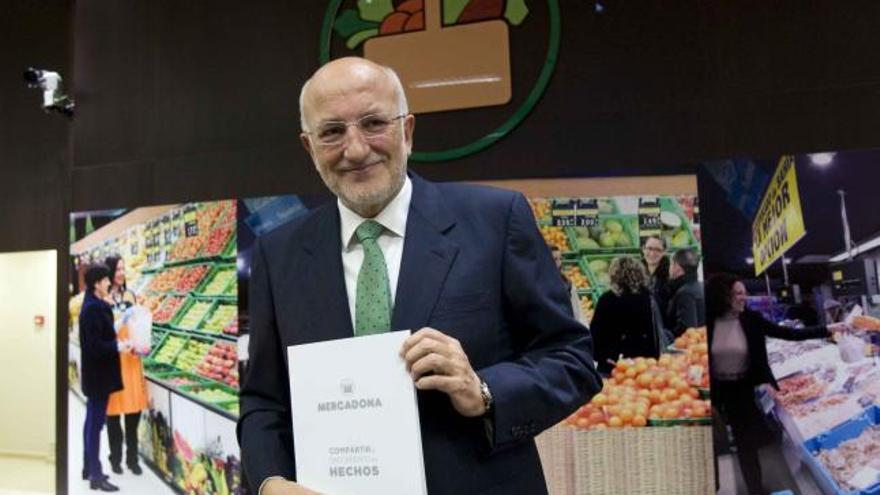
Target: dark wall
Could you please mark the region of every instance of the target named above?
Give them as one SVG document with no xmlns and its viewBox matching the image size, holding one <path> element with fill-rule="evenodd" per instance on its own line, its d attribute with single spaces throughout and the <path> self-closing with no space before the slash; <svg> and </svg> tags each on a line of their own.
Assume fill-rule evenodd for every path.
<svg viewBox="0 0 880 495">
<path fill-rule="evenodd" d="M 690 171 L 689 162 L 732 156 L 768 156 L 786 152 L 875 146 L 880 143 L 880 67 L 873 47 L 880 46 L 880 4 L 837 2 L 642 2 L 604 1 L 604 12 L 597 13 L 594 2 L 561 1 L 563 24 L 559 63 L 544 98 L 527 120 L 493 148 L 454 162 L 412 165 L 420 173 L 439 180 L 542 176 L 577 176 Z M 76 81 L 80 110 L 74 132 L 73 204 L 76 209 L 194 199 L 290 192 L 312 193 L 323 189 L 297 142 L 296 97 L 300 83 L 317 65 L 319 29 L 326 2 L 146 1 L 125 3 L 82 0 L 76 6 Z M 546 48 L 514 45 L 513 57 L 526 57 Z M 425 125 L 416 128 L 417 150 L 420 136 L 427 136 Z M 537 16 L 544 2 L 529 2 Z M 453 125 L 431 133 L 457 133 Z"/>
<path fill-rule="evenodd" d="M 69 86 L 72 81 L 70 14 L 72 10 L 68 1 L 35 0 L 24 2 L 4 2 L 0 8 L 0 107 L 0 252 L 45 249 L 58 247 L 66 235 L 64 213 L 69 187 L 68 179 L 69 161 L 67 157 L 69 122 L 60 115 L 44 113 L 41 109 L 42 90 L 26 88 L 22 72 L 30 66 L 55 70 L 61 73 Z"/>
</svg>

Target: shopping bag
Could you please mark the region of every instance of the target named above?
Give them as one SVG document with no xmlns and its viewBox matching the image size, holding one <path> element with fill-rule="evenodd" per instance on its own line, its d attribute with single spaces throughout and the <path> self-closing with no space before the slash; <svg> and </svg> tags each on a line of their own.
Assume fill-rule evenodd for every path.
<svg viewBox="0 0 880 495">
<path fill-rule="evenodd" d="M 394 68 L 403 83 L 411 114 L 507 104 L 511 98 L 510 55 L 508 25 L 504 20 L 498 19 L 442 27 L 440 0 L 424 0 L 424 30 L 374 37 L 364 43 L 364 57 L 380 64 Z"/>
<path fill-rule="evenodd" d="M 135 305 L 125 310 L 123 317 L 123 322 L 127 325 L 128 329 L 129 342 L 132 346 L 132 352 L 141 356 L 145 356 L 149 354 L 151 350 L 152 328 L 152 314 L 145 306 Z"/>
</svg>

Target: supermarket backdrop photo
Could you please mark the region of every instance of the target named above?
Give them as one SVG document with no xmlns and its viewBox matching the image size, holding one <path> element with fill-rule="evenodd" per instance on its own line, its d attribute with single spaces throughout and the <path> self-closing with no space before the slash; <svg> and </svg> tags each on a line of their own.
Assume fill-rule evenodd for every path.
<svg viewBox="0 0 880 495">
<path fill-rule="evenodd" d="M 797 341 L 766 337 L 766 356 L 774 383 L 759 383 L 747 401 L 758 416 L 737 436 L 736 418 L 717 417 L 715 436 L 722 493 L 746 493 L 742 454 L 748 450 L 757 450 L 761 473 L 756 476 L 767 491 L 789 489 L 797 493 L 864 495 L 880 493 L 880 301 L 877 260 L 880 255 L 880 220 L 874 204 L 880 159 L 879 150 L 858 150 L 723 161 L 702 165 L 698 177 L 704 223 L 705 278 L 725 273 L 740 279 L 747 293 L 746 305 L 768 321 L 788 329 L 788 337 L 799 337 Z M 811 329 L 844 322 L 847 330 L 804 339 Z"/>
<path fill-rule="evenodd" d="M 83 467 L 84 398 L 81 387 L 82 357 L 78 316 L 83 303 L 86 269 L 98 262 L 112 267 L 110 299 L 119 341 L 131 343 L 131 349 L 119 353 L 124 389 L 111 395 L 107 412 L 125 430 L 117 440 L 116 454 L 112 450 L 111 417 L 101 432 L 100 460 L 105 475 L 125 493 L 136 483 L 140 492 L 159 493 L 243 494 L 239 451 L 234 428 L 238 413 L 239 365 L 238 354 L 238 290 L 236 261 L 237 201 L 216 201 L 109 211 L 75 213 L 71 215 L 71 262 L 69 340 L 68 493 L 88 493 L 87 482 L 79 480 Z"/>
</svg>

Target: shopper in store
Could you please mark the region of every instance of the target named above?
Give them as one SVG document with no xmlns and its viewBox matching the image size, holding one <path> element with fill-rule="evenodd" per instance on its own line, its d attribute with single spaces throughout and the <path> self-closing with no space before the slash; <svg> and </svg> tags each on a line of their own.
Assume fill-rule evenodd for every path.
<svg viewBox="0 0 880 495">
<path fill-rule="evenodd" d="M 665 240 L 658 236 L 650 236 L 644 239 L 642 247 L 642 261 L 648 273 L 648 286 L 661 310 L 667 306 L 668 296 L 667 286 L 669 275 L 669 259 L 666 254 L 667 245 Z"/>
<path fill-rule="evenodd" d="M 614 259 L 609 267 L 610 287 L 598 300 L 591 324 L 591 330 L 595 343 L 595 354 L 598 369 L 604 373 L 610 373 L 619 357 L 658 357 L 664 345 L 668 340 L 662 327 L 662 316 L 648 288 L 648 277 L 643 264 L 633 257 L 623 256 Z"/>
<path fill-rule="evenodd" d="M 124 435 L 126 454 L 126 465 L 133 474 L 140 475 L 142 470 L 139 464 L 138 449 L 138 426 L 142 412 L 147 406 L 146 384 L 141 359 L 136 353 L 129 351 L 120 354 L 120 366 L 123 385 L 123 389 L 110 395 L 107 410 L 107 431 L 110 451 L 109 458 L 113 472 L 122 475 L 122 444 Z M 121 342 L 129 341 L 129 326 L 121 313 L 135 304 L 136 300 L 135 294 L 127 288 L 125 276 L 125 264 L 123 259 L 116 256 L 106 258 L 105 263 L 113 275 L 108 297 L 112 304 L 118 328 L 117 340 Z M 124 434 L 121 426 L 123 416 L 125 425 Z"/>
<path fill-rule="evenodd" d="M 770 491 L 763 488 L 761 467 L 759 460 L 759 448 L 774 436 L 765 423 L 765 418 L 756 404 L 755 386 L 769 384 L 778 391 L 778 385 L 769 365 L 765 336 L 789 340 L 802 340 L 830 337 L 833 332 L 844 331 L 847 327 L 843 323 L 794 329 L 777 325 L 767 320 L 759 313 L 746 308 L 747 291 L 742 281 L 734 275 L 723 273 L 712 277 L 707 281 L 706 292 L 707 321 L 712 383 L 711 389 L 712 403 L 733 431 L 739 463 L 749 494 L 761 494 Z M 769 454 L 780 455 L 775 449 Z M 780 460 L 778 465 L 784 465 L 784 460 Z M 791 487 L 773 487 L 779 489 Z"/>
<path fill-rule="evenodd" d="M 562 279 L 570 295 L 570 300 L 574 316 L 578 321 L 587 326 L 589 323 L 584 316 L 577 290 L 573 283 L 563 271 L 562 257 L 562 253 L 559 247 L 555 245 L 551 245 L 550 248 L 553 258 Z"/>
<path fill-rule="evenodd" d="M 241 415 L 238 426 L 243 465 L 254 492 L 262 495 L 315 493 L 297 482 L 288 379 L 285 346 L 392 330 L 412 329 L 400 352 L 417 390 L 427 491 L 433 495 L 476 493 L 548 493 L 533 437 L 566 417 L 602 388 L 592 362 L 592 342 L 588 330 L 573 318 L 570 300 L 526 199 L 521 194 L 493 188 L 429 182 L 406 170 L 416 118 L 409 113 L 401 81 L 392 70 L 362 58 L 348 57 L 328 62 L 304 85 L 301 95 L 301 139 L 323 181 L 338 198 L 296 221 L 276 229 L 255 241 L 250 282 L 250 364 L 241 389 Z"/>
<path fill-rule="evenodd" d="M 105 422 L 109 395 L 123 388 L 119 354 L 130 348 L 126 341 L 118 341 L 114 326 L 112 308 L 106 301 L 109 295 L 111 273 L 104 264 L 96 264 L 87 269 L 85 275 L 86 291 L 79 319 L 80 340 L 82 351 L 82 390 L 87 399 L 84 429 L 84 451 L 85 463 L 82 478 L 90 480 L 90 489 L 110 492 L 118 490 L 103 472 L 99 457 L 100 443 L 100 434 Z"/>
<path fill-rule="evenodd" d="M 693 248 L 686 248 L 675 251 L 670 264 L 668 290 L 670 297 L 666 310 L 666 326 L 675 338 L 684 333 L 687 328 L 698 327 L 705 324 L 705 311 L 704 290 L 702 282 L 698 278 L 698 270 L 700 261 L 699 254 Z"/>
</svg>

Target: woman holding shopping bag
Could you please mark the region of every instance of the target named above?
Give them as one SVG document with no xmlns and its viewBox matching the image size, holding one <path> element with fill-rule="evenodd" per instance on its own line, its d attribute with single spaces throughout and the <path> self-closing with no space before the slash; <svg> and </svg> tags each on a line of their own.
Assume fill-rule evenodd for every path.
<svg viewBox="0 0 880 495">
<path fill-rule="evenodd" d="M 141 359 L 134 351 L 130 351 L 120 354 L 120 367 L 123 384 L 123 389 L 110 395 L 107 410 L 107 429 L 110 451 L 109 458 L 113 472 L 117 474 L 122 474 L 122 443 L 124 435 L 126 453 L 125 457 L 126 465 L 132 473 L 138 475 L 142 473 L 138 458 L 138 429 L 141 413 L 147 406 L 146 386 Z M 112 275 L 112 284 L 110 288 L 109 295 L 117 319 L 136 302 L 135 296 L 126 286 L 124 260 L 119 257 L 107 257 L 105 262 Z M 119 320 L 117 337 L 119 341 L 130 341 L 130 327 L 125 317 Z M 124 416 L 124 434 L 121 423 Z"/>
</svg>

